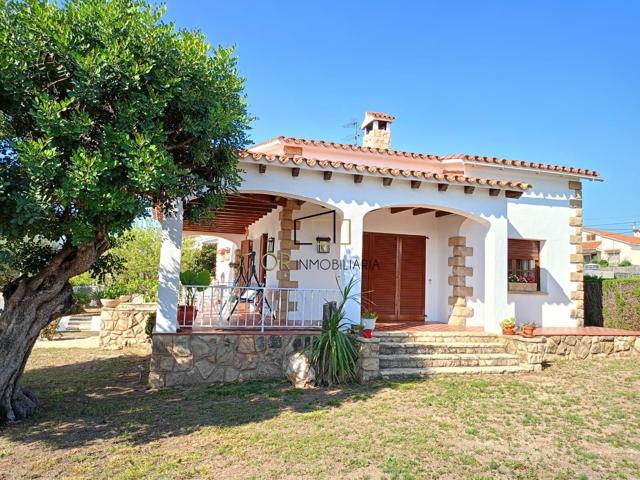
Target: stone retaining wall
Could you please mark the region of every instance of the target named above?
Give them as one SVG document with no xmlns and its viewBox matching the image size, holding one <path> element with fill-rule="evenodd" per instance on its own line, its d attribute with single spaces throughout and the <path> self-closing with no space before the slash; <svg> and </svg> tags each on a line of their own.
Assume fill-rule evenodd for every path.
<svg viewBox="0 0 640 480">
<path fill-rule="evenodd" d="M 293 353 L 303 351 L 310 353 L 313 335 L 245 335 L 179 334 L 154 334 L 150 365 L 149 384 L 152 388 L 168 387 L 178 385 L 189 385 L 244 381 L 251 380 L 285 378 L 285 371 L 288 359 Z"/>
<path fill-rule="evenodd" d="M 356 337 L 356 341 L 358 345 L 360 355 L 358 361 L 358 373 L 357 377 L 359 382 L 364 383 L 380 378 L 379 354 L 380 344 L 380 339 L 376 338 L 366 339 L 362 337 Z"/>
<path fill-rule="evenodd" d="M 117 349 L 136 344 L 147 343 L 149 340 L 145 333 L 145 325 L 149 314 L 155 313 L 157 307 L 155 303 L 136 304 L 128 303 L 123 303 L 114 308 L 110 308 L 102 307 L 101 312 L 99 340 L 100 347 L 108 349 Z"/>
<path fill-rule="evenodd" d="M 532 365 L 535 370 L 541 370 L 544 363 L 565 359 L 588 359 L 593 358 L 616 357 L 640 356 L 640 336 L 594 336 L 566 335 L 544 337 L 540 336 L 529 338 L 518 336 L 502 336 L 509 352 L 518 355 L 524 363 Z"/>
</svg>

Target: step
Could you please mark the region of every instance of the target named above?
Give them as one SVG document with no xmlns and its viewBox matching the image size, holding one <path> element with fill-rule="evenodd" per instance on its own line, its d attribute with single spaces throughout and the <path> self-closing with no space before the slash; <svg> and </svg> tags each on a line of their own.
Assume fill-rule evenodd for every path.
<svg viewBox="0 0 640 480">
<path fill-rule="evenodd" d="M 380 373 L 383 379 L 408 378 L 417 378 L 428 377 L 438 375 L 450 375 L 455 374 L 472 375 L 495 374 L 509 374 L 524 373 L 532 371 L 532 367 L 516 365 L 518 366 L 487 366 L 465 367 L 440 367 L 418 368 L 393 368 L 381 369 Z"/>
<path fill-rule="evenodd" d="M 454 354 L 477 353 L 505 353 L 505 347 L 502 343 L 492 342 L 456 342 L 452 343 L 430 342 L 380 342 L 380 354 L 396 355 L 397 354 L 428 354 L 447 353 Z"/>
<path fill-rule="evenodd" d="M 489 334 L 484 332 L 382 332 L 373 334 L 375 337 L 380 339 L 381 344 L 384 343 L 445 343 L 449 344 L 460 343 L 484 343 L 499 342 L 498 335 Z"/>
<path fill-rule="evenodd" d="M 496 366 L 516 366 L 520 363 L 517 356 L 505 353 L 495 353 L 491 354 L 423 354 L 415 355 L 411 354 L 389 355 L 379 355 L 380 369 L 391 368 L 418 368 L 441 367 L 473 367 Z"/>
</svg>

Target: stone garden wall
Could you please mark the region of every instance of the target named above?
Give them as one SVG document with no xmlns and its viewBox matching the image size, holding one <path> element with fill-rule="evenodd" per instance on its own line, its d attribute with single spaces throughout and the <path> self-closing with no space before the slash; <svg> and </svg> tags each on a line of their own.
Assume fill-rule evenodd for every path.
<svg viewBox="0 0 640 480">
<path fill-rule="evenodd" d="M 100 343 L 100 347 L 108 349 L 117 349 L 136 344 L 145 343 L 150 341 L 145 333 L 145 326 L 148 316 L 156 311 L 156 303 L 151 303 L 139 304 L 123 303 L 114 308 L 109 308 L 103 307 L 101 311 L 100 332 L 99 337 Z"/>
<path fill-rule="evenodd" d="M 375 338 L 368 339 L 361 337 L 356 337 L 356 341 L 358 346 L 360 355 L 358 361 L 358 381 L 364 383 L 380 378 L 379 356 L 380 338 Z"/>
<path fill-rule="evenodd" d="M 313 335 L 239 335 L 185 334 L 154 334 L 150 365 L 149 384 L 152 388 L 168 387 L 178 385 L 190 385 L 266 379 L 284 378 L 289 357 L 296 352 L 310 352 L 312 345 Z"/>
<path fill-rule="evenodd" d="M 563 336 L 538 336 L 531 338 L 527 338 L 519 336 L 502 336 L 509 352 L 518 355 L 524 363 L 532 365 L 536 371 L 542 369 L 543 363 L 566 359 L 577 359 L 581 360 L 594 358 L 640 356 L 640 336 L 608 336 L 567 335 Z"/>
</svg>

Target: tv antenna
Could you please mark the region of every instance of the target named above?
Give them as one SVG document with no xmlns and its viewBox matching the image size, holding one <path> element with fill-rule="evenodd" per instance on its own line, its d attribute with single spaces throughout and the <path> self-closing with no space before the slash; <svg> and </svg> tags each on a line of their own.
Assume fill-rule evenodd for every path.
<svg viewBox="0 0 640 480">
<path fill-rule="evenodd" d="M 347 123 L 342 126 L 344 128 L 352 129 L 353 133 L 343 138 L 351 140 L 354 145 L 358 145 L 360 139 L 362 135 L 357 119 L 353 118 Z"/>
</svg>

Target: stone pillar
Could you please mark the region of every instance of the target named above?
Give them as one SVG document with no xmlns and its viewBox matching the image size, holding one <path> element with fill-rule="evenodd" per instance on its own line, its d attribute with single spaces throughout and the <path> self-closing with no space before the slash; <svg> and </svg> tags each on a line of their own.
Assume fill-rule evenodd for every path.
<svg viewBox="0 0 640 480">
<path fill-rule="evenodd" d="M 570 226 L 573 230 L 570 240 L 572 251 L 569 260 L 571 264 L 571 274 L 570 272 L 571 290 L 570 297 L 573 302 L 574 307 L 571 313 L 571 317 L 575 320 L 576 327 L 584 327 L 584 258 L 582 250 L 582 227 L 583 223 L 582 210 L 582 186 L 580 181 L 569 181 L 568 186 L 571 192 L 569 202 L 569 206 L 571 210 Z"/>
<path fill-rule="evenodd" d="M 473 309 L 467 306 L 467 298 L 473 296 L 473 288 L 466 286 L 466 279 L 473 276 L 473 269 L 466 266 L 466 258 L 473 255 L 473 247 L 466 247 L 466 237 L 462 236 L 456 236 L 448 238 L 448 246 L 452 248 L 452 253 L 448 260 L 448 264 L 451 268 L 451 273 L 448 279 L 448 283 L 452 288 L 452 295 L 448 299 L 448 303 L 452 308 L 447 322 L 451 325 L 457 325 L 462 326 L 466 325 L 466 319 L 473 316 Z"/>
<path fill-rule="evenodd" d="M 514 315 L 514 309 L 508 305 L 508 221 L 505 215 L 491 218 L 485 241 L 485 311 L 484 330 L 491 333 L 499 333 L 501 329 L 499 323 L 504 319 Z"/>
<path fill-rule="evenodd" d="M 164 333 L 173 333 L 177 331 L 177 313 L 179 298 L 181 262 L 181 251 L 183 220 L 183 210 L 182 201 L 178 201 L 174 215 L 164 217 L 162 221 L 162 234 L 158 283 L 158 304 L 157 308 L 155 332 Z"/>
<path fill-rule="evenodd" d="M 287 199 L 285 204 L 279 213 L 280 229 L 278 233 L 279 249 L 277 256 L 279 260 L 279 269 L 276 273 L 279 288 L 298 288 L 298 281 L 291 279 L 291 271 L 297 268 L 297 263 L 291 260 L 292 250 L 298 250 L 299 246 L 294 244 L 293 235 L 294 225 L 293 216 L 293 212 L 301 208 L 297 200 Z M 288 312 L 296 311 L 297 305 L 293 302 L 289 301 L 289 296 L 287 291 L 283 291 L 275 298 L 279 305 L 273 305 L 277 313 L 279 322 L 286 323 Z"/>
</svg>

